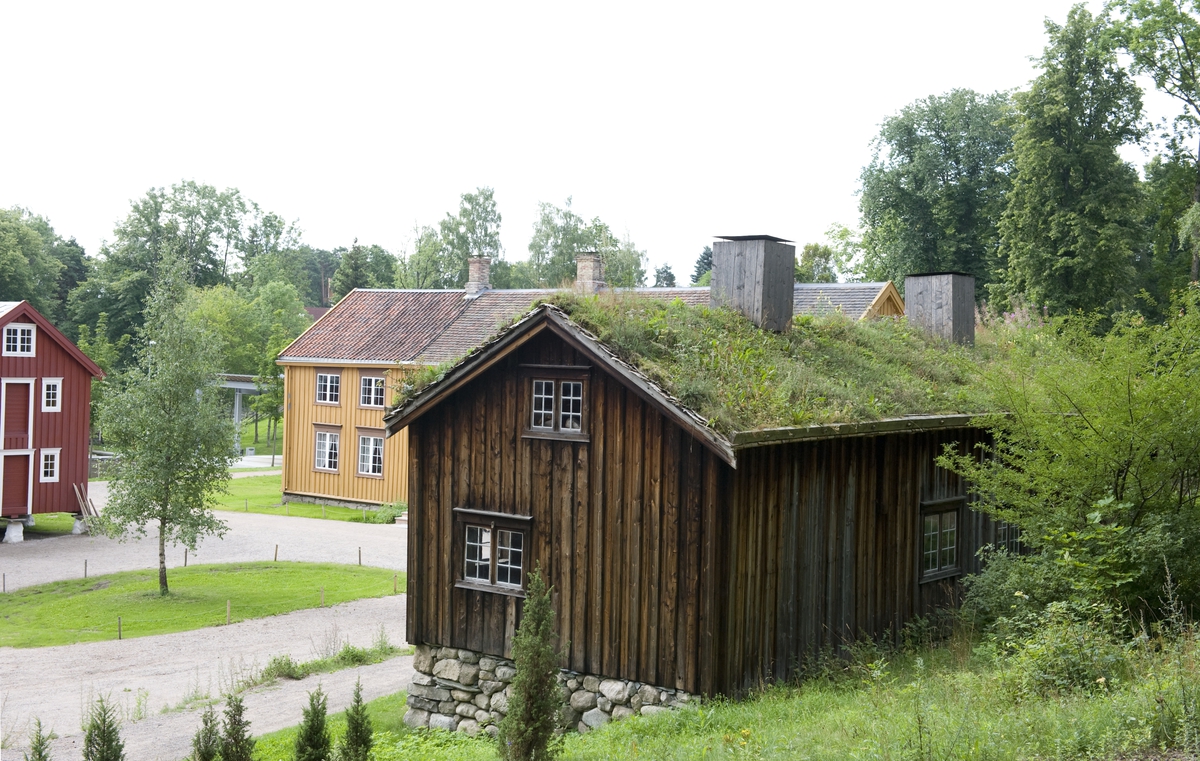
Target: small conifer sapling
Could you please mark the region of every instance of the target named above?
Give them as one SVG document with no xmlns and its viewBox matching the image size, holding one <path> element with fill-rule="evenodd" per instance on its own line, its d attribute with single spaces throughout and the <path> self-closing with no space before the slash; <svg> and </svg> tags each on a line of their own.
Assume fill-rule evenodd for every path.
<svg viewBox="0 0 1200 761">
<path fill-rule="evenodd" d="M 220 761 L 253 761 L 253 755 L 256 742 L 251 736 L 249 730 L 250 722 L 246 720 L 244 714 L 245 709 L 242 699 L 235 695 L 228 695 L 224 715 L 224 720 L 220 745 Z"/>
<path fill-rule="evenodd" d="M 303 719 L 296 736 L 294 757 L 295 761 L 330 761 L 331 741 L 326 724 L 327 712 L 327 698 L 319 686 L 315 691 L 309 693 L 309 705 L 303 711 Z"/>
<path fill-rule="evenodd" d="M 84 736 L 83 761 L 125 761 L 124 746 L 119 734 L 119 724 L 115 708 L 102 696 L 91 707 Z"/>
<path fill-rule="evenodd" d="M 352 702 L 346 712 L 347 727 L 338 749 L 338 761 L 368 761 L 373 742 L 371 719 L 362 700 L 361 689 L 361 681 L 356 681 Z"/>
<path fill-rule="evenodd" d="M 193 751 L 190 761 L 217 761 L 220 753 L 221 739 L 221 733 L 218 718 L 212 706 L 208 705 L 202 715 L 201 725 L 193 738 L 192 745 Z"/>
<path fill-rule="evenodd" d="M 498 737 L 500 756 L 505 761 L 548 761 L 557 757 L 561 750 L 562 740 L 555 733 L 562 700 L 557 680 L 559 659 L 554 647 L 553 612 L 550 589 L 545 585 L 539 564 L 529 576 L 520 627 L 513 639 L 512 650 L 516 673 L 512 682 L 512 693 L 508 703 L 508 711 L 500 723 Z"/>
</svg>

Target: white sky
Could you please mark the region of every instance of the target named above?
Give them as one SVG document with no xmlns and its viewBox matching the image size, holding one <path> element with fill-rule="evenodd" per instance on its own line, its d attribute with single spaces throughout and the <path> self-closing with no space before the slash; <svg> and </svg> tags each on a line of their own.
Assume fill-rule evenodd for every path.
<svg viewBox="0 0 1200 761">
<path fill-rule="evenodd" d="M 94 253 L 145 190 L 186 179 L 236 189 L 265 208 L 298 222 L 307 241 L 322 248 L 349 244 L 353 238 L 402 251 L 415 223 L 432 224 L 457 207 L 459 194 L 489 184 L 496 192 L 507 259 L 523 259 L 539 200 L 561 205 L 568 195 L 583 217 L 599 216 L 685 280 L 699 251 L 714 235 L 767 233 L 806 242 L 820 239 L 831 222 L 857 223 L 857 179 L 880 121 L 915 99 L 965 86 L 983 92 L 1024 86 L 1044 45 L 1043 18 L 1064 21 L 1070 0 L 1012 0 L 1008 2 L 714 3 L 190 3 L 49 3 L 0 0 L 0 64 L 8 91 L 0 117 L 0 207 L 27 206 Z M 1153 116 L 1175 113 L 1174 105 L 1147 95 Z"/>
</svg>

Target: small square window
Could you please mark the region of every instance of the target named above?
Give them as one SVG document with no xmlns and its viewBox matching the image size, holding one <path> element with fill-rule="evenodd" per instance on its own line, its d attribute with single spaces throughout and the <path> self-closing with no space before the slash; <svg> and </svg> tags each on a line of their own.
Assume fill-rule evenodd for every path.
<svg viewBox="0 0 1200 761">
<path fill-rule="evenodd" d="M 12 323 L 4 327 L 4 333 L 3 356 L 35 356 L 35 338 L 36 326 L 29 324 Z"/>
<path fill-rule="evenodd" d="M 45 483 L 58 482 L 59 478 L 59 458 L 61 450 L 59 447 L 54 449 L 45 449 L 41 450 L 40 482 Z"/>
<path fill-rule="evenodd" d="M 554 405 L 555 385 L 553 381 L 547 380 L 533 380 L 533 406 L 531 428 L 538 430 L 554 430 Z"/>
<path fill-rule="evenodd" d="M 45 378 L 42 382 L 42 388 L 43 392 L 42 401 L 42 412 L 57 412 L 61 410 L 61 394 L 62 378 Z"/>
<path fill-rule="evenodd" d="M 327 373 L 318 373 L 317 378 L 316 401 L 319 403 L 336 404 L 340 404 L 340 375 Z"/>
<path fill-rule="evenodd" d="M 338 456 L 340 433 L 325 431 L 317 431 L 315 438 L 315 460 L 314 467 L 319 470 L 338 471 Z"/>
<path fill-rule="evenodd" d="M 359 450 L 358 473 L 364 475 L 382 475 L 383 469 L 383 438 L 365 435 L 359 435 Z"/>
<path fill-rule="evenodd" d="M 360 378 L 360 406 L 369 407 L 383 407 L 385 399 L 385 379 L 382 377 L 371 377 L 365 376 Z"/>
<path fill-rule="evenodd" d="M 482 526 L 468 525 L 466 529 L 465 562 L 464 575 L 465 579 L 490 583 L 491 577 L 491 529 Z"/>
</svg>

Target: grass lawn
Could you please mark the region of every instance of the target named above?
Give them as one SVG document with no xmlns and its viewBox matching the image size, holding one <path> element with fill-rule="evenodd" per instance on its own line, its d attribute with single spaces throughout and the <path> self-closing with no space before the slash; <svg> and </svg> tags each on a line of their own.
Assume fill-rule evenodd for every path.
<svg viewBox="0 0 1200 761">
<path fill-rule="evenodd" d="M 272 475 L 234 479 L 229 482 L 229 493 L 219 497 L 217 510 L 242 511 L 274 515 L 284 515 L 356 522 L 364 522 L 364 511 L 360 509 L 299 503 L 281 504 L 281 475 Z M 374 511 L 367 508 L 365 514 L 369 523 Z"/>
<path fill-rule="evenodd" d="M 394 733 L 408 731 L 402 720 L 406 695 L 403 691 L 367 702 L 366 706 L 374 729 L 377 733 L 386 732 Z M 294 726 L 258 737 L 254 755 L 255 761 L 292 761 L 295 738 L 299 726 Z M 344 711 L 329 716 L 327 725 L 336 742 L 344 734 L 346 725 Z M 297 716 L 297 725 L 302 717 Z"/>
<path fill-rule="evenodd" d="M 267 423 L 265 419 L 259 421 L 259 441 L 254 443 L 254 422 L 248 418 L 243 420 L 242 428 L 241 443 L 243 450 L 247 447 L 254 447 L 257 455 L 271 455 L 274 447 L 274 454 L 282 455 L 282 441 L 283 421 L 279 420 L 279 433 L 274 442 L 267 441 Z"/>
<path fill-rule="evenodd" d="M 231 603 L 231 621 L 240 621 L 320 606 L 320 588 L 324 587 L 326 605 L 393 594 L 393 572 L 385 569 L 346 565 L 285 562 L 198 565 L 169 570 L 170 596 L 159 596 L 157 570 L 127 572 L 29 587 L 0 596 L 0 646 L 38 647 L 117 638 L 117 616 L 122 618 L 123 637 L 128 638 L 182 631 L 224 624 L 227 600 Z M 405 574 L 399 573 L 398 588 L 404 589 Z"/>
<path fill-rule="evenodd" d="M 70 534 L 74 525 L 74 516 L 69 513 L 47 513 L 34 515 L 35 527 L 25 529 L 25 534 L 57 535 Z"/>
</svg>

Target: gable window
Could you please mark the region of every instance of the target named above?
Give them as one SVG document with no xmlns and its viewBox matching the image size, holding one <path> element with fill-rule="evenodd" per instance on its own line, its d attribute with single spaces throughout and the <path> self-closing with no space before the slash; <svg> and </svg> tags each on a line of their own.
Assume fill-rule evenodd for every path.
<svg viewBox="0 0 1200 761">
<path fill-rule="evenodd" d="M 315 436 L 315 461 L 314 466 L 317 470 L 338 471 L 340 434 L 333 431 L 317 430 Z"/>
<path fill-rule="evenodd" d="M 25 356 L 30 357 L 35 356 L 35 342 L 36 326 L 31 324 L 11 323 L 4 327 L 3 356 Z"/>
<path fill-rule="evenodd" d="M 362 475 L 375 476 L 382 476 L 383 470 L 383 437 L 360 433 L 359 440 L 358 474 Z"/>
<path fill-rule="evenodd" d="M 59 482 L 59 461 L 61 448 L 54 448 L 52 449 L 41 449 L 40 482 L 44 483 Z"/>
<path fill-rule="evenodd" d="M 364 376 L 360 378 L 360 406 L 367 407 L 383 407 L 385 398 L 385 382 L 383 377 L 373 376 Z"/>
<path fill-rule="evenodd" d="M 462 543 L 455 551 L 456 562 L 461 562 L 461 578 L 455 585 L 469 588 L 520 596 L 525 579 L 526 557 L 526 538 L 532 521 L 530 517 L 463 508 L 454 508 L 457 521 L 456 532 Z"/>
<path fill-rule="evenodd" d="M 959 543 L 957 531 L 961 509 L 965 504 L 965 497 L 956 497 L 948 499 L 925 502 L 921 505 L 922 532 L 921 557 L 922 580 L 930 580 L 955 575 L 959 570 Z"/>
<path fill-rule="evenodd" d="M 316 402 L 324 404 L 340 404 L 340 374 L 332 373 L 317 373 Z"/>
<path fill-rule="evenodd" d="M 42 406 L 41 408 L 43 412 L 57 412 L 61 410 L 61 400 L 62 378 L 44 378 L 42 381 Z"/>
<path fill-rule="evenodd" d="M 527 365 L 522 368 L 527 379 L 526 396 L 528 406 L 525 413 L 526 435 L 544 438 L 586 438 L 588 425 L 586 404 L 587 384 L 589 368 Z"/>
</svg>

